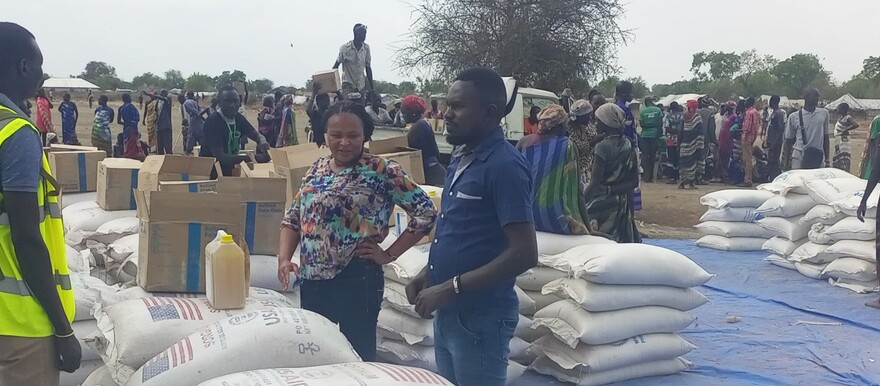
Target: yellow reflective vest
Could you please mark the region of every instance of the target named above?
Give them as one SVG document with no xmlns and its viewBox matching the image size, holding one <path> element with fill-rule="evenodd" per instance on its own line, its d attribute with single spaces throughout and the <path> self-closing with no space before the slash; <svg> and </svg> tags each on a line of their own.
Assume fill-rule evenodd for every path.
<svg viewBox="0 0 880 386">
<path fill-rule="evenodd" d="M 22 337 L 46 337 L 55 334 L 54 328 L 42 306 L 34 297 L 22 277 L 19 262 L 11 237 L 10 222 L 2 192 L 0 192 L 0 335 Z M 74 296 L 66 258 L 66 251 L 59 199 L 60 193 L 57 189 L 57 182 L 51 175 L 47 157 L 43 153 L 40 183 L 37 192 L 41 218 L 40 229 L 44 241 L 48 249 L 57 290 L 68 319 L 73 321 L 75 310 Z M 18 130 L 37 130 L 31 122 L 6 106 L 0 105 L 0 146 Z"/>
</svg>

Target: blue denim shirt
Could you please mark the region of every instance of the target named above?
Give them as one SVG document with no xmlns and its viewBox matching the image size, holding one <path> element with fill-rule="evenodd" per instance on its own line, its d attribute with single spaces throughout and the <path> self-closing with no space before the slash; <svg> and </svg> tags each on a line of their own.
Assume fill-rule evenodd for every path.
<svg viewBox="0 0 880 386">
<path fill-rule="evenodd" d="M 483 142 L 471 151 L 464 150 L 456 153 L 448 169 L 441 205 L 441 214 L 437 221 L 435 236 L 429 255 L 429 277 L 432 284 L 440 284 L 452 278 L 483 266 L 499 256 L 509 246 L 502 228 L 511 223 L 534 223 L 532 205 L 533 200 L 531 173 L 522 155 L 504 138 L 503 132 L 500 128 L 491 133 Z M 516 307 L 518 303 L 514 290 L 515 278 L 475 291 L 466 290 L 441 309 L 448 310 L 457 310 L 489 307 Z"/>
</svg>

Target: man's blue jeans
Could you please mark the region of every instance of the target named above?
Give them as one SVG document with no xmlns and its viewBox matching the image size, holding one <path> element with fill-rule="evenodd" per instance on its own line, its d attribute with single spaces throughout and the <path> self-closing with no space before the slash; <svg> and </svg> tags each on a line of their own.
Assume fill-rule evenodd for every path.
<svg viewBox="0 0 880 386">
<path fill-rule="evenodd" d="M 440 374 L 457 386 L 505 386 L 510 343 L 518 320 L 518 310 L 515 306 L 508 308 L 493 308 L 462 310 L 438 310 L 434 322 L 434 334 L 436 361 Z"/>
</svg>

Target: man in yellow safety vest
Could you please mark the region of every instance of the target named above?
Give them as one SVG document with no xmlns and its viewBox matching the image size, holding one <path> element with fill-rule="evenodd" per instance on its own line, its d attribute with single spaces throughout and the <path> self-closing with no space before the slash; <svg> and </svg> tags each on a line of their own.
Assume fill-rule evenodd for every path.
<svg viewBox="0 0 880 386">
<path fill-rule="evenodd" d="M 48 161 L 43 153 L 39 133 L 23 111 L 27 100 L 34 97 L 43 80 L 42 55 L 33 35 L 15 23 L 0 22 L 0 386 L 28 385 L 41 386 L 58 386 L 60 376 L 59 371 L 72 372 L 79 368 L 82 354 L 80 345 L 71 328 L 75 307 L 66 257 L 57 183 L 50 175 Z"/>
</svg>

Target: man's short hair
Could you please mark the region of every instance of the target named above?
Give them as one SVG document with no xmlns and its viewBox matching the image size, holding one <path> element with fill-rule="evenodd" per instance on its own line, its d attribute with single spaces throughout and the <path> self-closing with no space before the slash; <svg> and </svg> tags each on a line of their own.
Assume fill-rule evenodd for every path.
<svg viewBox="0 0 880 386">
<path fill-rule="evenodd" d="M 625 89 L 632 91 L 634 88 L 633 84 L 631 82 L 624 80 L 617 82 L 616 91 L 619 92 Z"/>
<path fill-rule="evenodd" d="M 0 68 L 4 68 L 9 65 L 19 62 L 32 54 L 32 47 L 30 42 L 35 39 L 34 35 L 29 31 L 23 27 L 17 24 L 9 22 L 0 22 Z"/>
<path fill-rule="evenodd" d="M 776 95 L 774 95 L 770 97 L 769 101 L 769 105 L 778 107 L 779 104 L 781 99 L 780 96 Z"/>
<path fill-rule="evenodd" d="M 475 67 L 461 71 L 455 79 L 455 81 L 469 82 L 473 83 L 476 90 L 479 94 L 479 98 L 489 104 L 497 105 L 499 113 L 499 118 L 503 115 L 507 105 L 507 94 L 503 79 L 495 70 L 485 67 Z"/>
</svg>

